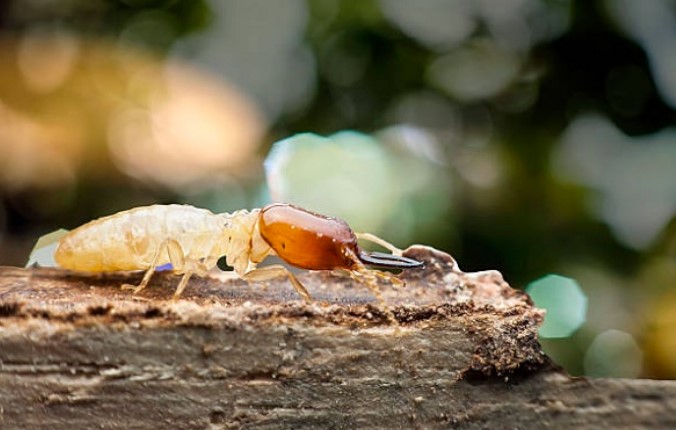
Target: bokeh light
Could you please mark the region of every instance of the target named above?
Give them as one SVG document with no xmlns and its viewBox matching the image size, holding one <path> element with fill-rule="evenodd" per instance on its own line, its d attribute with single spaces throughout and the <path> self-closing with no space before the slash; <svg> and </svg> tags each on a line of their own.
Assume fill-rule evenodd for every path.
<svg viewBox="0 0 676 430">
<path fill-rule="evenodd" d="M 260 169 L 256 153 L 267 125 L 254 103 L 243 93 L 224 81 L 177 60 L 166 63 L 157 57 L 131 48 L 124 49 L 108 43 L 87 41 L 59 32 L 32 31 L 19 40 L 7 39 L 0 41 L 5 48 L 0 55 L 0 64 L 5 65 L 0 73 L 0 187 L 15 190 L 37 187 L 56 187 L 75 184 L 79 175 L 107 176 L 118 170 L 125 174 L 172 188 L 191 186 L 204 182 L 222 182 L 228 177 L 247 175 Z M 16 72 L 24 85 L 17 85 L 12 76 Z"/>
<path fill-rule="evenodd" d="M 605 4 L 609 13 L 623 30 L 642 43 L 650 60 L 655 82 L 661 93 L 672 107 L 676 107 L 676 76 L 673 72 L 676 68 L 676 58 L 673 54 L 676 50 L 676 12 L 673 6 L 673 2 L 668 0 L 656 0 L 648 2 L 636 2 L 629 0 L 610 1 L 606 0 Z"/>
<path fill-rule="evenodd" d="M 381 144 L 371 137 L 355 132 L 342 132 L 325 138 L 311 134 L 303 134 L 294 136 L 276 143 L 266 160 L 265 165 L 271 197 L 273 201 L 289 202 L 349 220 L 353 227 L 363 231 L 379 231 L 387 216 L 399 204 L 400 190 L 392 186 L 391 181 L 395 174 L 394 167 Z M 363 211 L 363 207 L 379 207 L 379 211 Z"/>
<path fill-rule="evenodd" d="M 75 169 L 81 159 L 83 150 L 81 137 L 79 131 L 71 129 L 57 121 L 48 119 L 41 120 L 4 104 L 0 98 L 0 187 L 11 190 L 18 191 L 33 187 L 37 188 L 70 185 L 75 180 Z"/>
<path fill-rule="evenodd" d="M 474 18 L 474 11 L 473 2 L 469 1 L 450 2 L 442 0 L 422 0 L 415 3 L 395 0 L 381 0 L 381 6 L 386 17 L 396 24 L 406 33 L 433 49 L 444 50 L 454 47 L 468 37 L 474 30 L 477 24 Z"/>
<path fill-rule="evenodd" d="M 195 63 L 205 67 L 222 78 L 235 83 L 241 90 L 252 98 L 268 120 L 272 121 L 285 113 L 300 110 L 310 102 L 315 90 L 315 61 L 303 38 L 303 34 L 308 18 L 308 6 L 303 0 L 289 0 L 278 2 L 263 0 L 233 1 L 209 0 L 209 4 L 215 24 L 200 34 L 181 41 L 171 48 L 175 56 L 189 58 Z"/>
<path fill-rule="evenodd" d="M 449 212 L 449 178 L 444 177 L 444 158 L 433 135 L 409 126 L 393 126 L 371 136 L 351 131 L 345 131 L 326 137 L 308 133 L 296 135 L 275 143 L 265 162 L 268 189 L 272 201 L 289 202 L 348 220 L 351 226 L 358 231 L 375 233 L 388 232 L 388 238 L 396 243 L 409 241 L 418 224 L 427 225 Z M 364 208 L 378 208 L 378 210 L 364 210 Z M 439 187 L 440 179 L 445 186 Z"/>
<path fill-rule="evenodd" d="M 119 110 L 111 121 L 108 128 L 110 149 L 120 169 L 135 177 L 149 179 L 167 185 L 177 186 L 215 180 L 240 173 L 246 169 L 255 169 L 257 160 L 255 153 L 261 141 L 264 123 L 252 103 L 234 88 L 183 65 L 174 63 L 165 68 L 160 76 L 146 78 L 159 79 L 162 84 L 150 98 L 148 108 L 142 109 L 132 104 Z"/>
<path fill-rule="evenodd" d="M 544 322 L 539 331 L 540 336 L 547 338 L 561 338 L 570 336 L 585 322 L 587 311 L 587 298 L 584 292 L 574 279 L 551 274 L 530 283 L 526 289 L 536 306 L 547 311 Z"/>
<path fill-rule="evenodd" d="M 26 86 L 32 91 L 40 93 L 47 93 L 55 90 L 66 81 L 72 71 L 78 58 L 79 48 L 79 39 L 61 29 L 55 30 L 44 29 L 39 27 L 26 32 L 19 42 L 18 57 L 18 65 Z"/>
<path fill-rule="evenodd" d="M 618 238 L 629 246 L 644 249 L 652 244 L 676 212 L 676 128 L 669 128 L 647 137 L 633 138 L 624 135 L 606 119 L 598 115 L 587 115 L 575 119 L 564 133 L 559 151 L 555 156 L 555 162 L 564 177 L 597 190 L 599 194 L 596 200 L 590 200 L 590 210 L 594 211 L 608 223 Z"/>
<path fill-rule="evenodd" d="M 642 366 L 642 351 L 634 338 L 631 334 L 617 330 L 609 330 L 597 335 L 587 350 L 584 361 L 585 373 L 590 376 L 601 377 L 618 377 L 633 378 L 637 377 L 641 374 Z"/>
<path fill-rule="evenodd" d="M 651 376 L 656 377 L 668 378 L 676 374 L 676 356 L 673 351 L 676 351 L 676 336 L 673 335 L 676 328 L 676 293 L 672 289 L 657 296 L 655 304 L 650 308 L 651 312 L 648 318 L 648 326 L 645 337 L 645 350 L 646 360 L 650 365 L 652 369 Z M 676 264 L 672 262 L 672 266 L 669 275 L 674 276 L 674 267 Z"/>
<path fill-rule="evenodd" d="M 492 97 L 501 92 L 516 78 L 520 67 L 520 61 L 512 54 L 501 49 L 488 40 L 477 40 L 433 62 L 428 71 L 428 77 L 431 83 L 460 101 L 465 102 L 472 102 Z"/>
</svg>

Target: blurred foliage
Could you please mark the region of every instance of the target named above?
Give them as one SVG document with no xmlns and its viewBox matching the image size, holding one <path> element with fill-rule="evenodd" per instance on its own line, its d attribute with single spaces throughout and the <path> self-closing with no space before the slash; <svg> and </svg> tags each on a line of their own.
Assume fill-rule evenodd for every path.
<svg viewBox="0 0 676 430">
<path fill-rule="evenodd" d="M 513 286 L 522 287 L 555 272 L 573 280 L 584 293 L 589 310 L 583 325 L 568 338 L 542 340 L 549 353 L 575 374 L 676 378 L 676 311 L 676 74 L 676 2 L 669 0 L 647 2 L 564 0 L 447 1 L 233 0 L 102 0 L 53 2 L 12 0 L 0 3 L 0 213 L 0 264 L 24 264 L 33 241 L 41 234 L 132 206 L 179 201 L 220 211 L 264 205 L 270 198 L 288 199 L 347 218 L 352 225 L 383 235 L 402 246 L 417 241 L 450 251 L 466 270 L 499 269 Z M 274 142 L 305 132 L 318 133 L 288 150 L 283 158 L 270 155 L 267 187 L 262 162 Z"/>
<path fill-rule="evenodd" d="M 0 6 L 0 24 L 4 31 L 12 33 L 40 30 L 44 28 L 60 28 L 93 38 L 113 38 L 129 44 L 159 51 L 167 51 L 177 39 L 204 28 L 210 23 L 211 17 L 208 4 L 202 0 L 68 0 L 60 2 L 47 2 L 35 0 L 3 2 Z"/>
</svg>

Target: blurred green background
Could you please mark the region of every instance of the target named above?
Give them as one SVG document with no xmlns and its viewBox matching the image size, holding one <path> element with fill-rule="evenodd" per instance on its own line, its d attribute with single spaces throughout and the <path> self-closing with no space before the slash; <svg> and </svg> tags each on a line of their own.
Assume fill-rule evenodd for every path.
<svg viewBox="0 0 676 430">
<path fill-rule="evenodd" d="M 36 237 L 61 227 L 70 228 L 102 215 L 144 204 L 181 202 L 223 211 L 260 206 L 272 200 L 285 200 L 346 219 L 355 229 L 379 234 L 402 247 L 417 241 L 451 252 L 466 271 L 498 268 L 515 288 L 527 288 L 538 304 L 550 310 L 541 334 L 546 351 L 573 373 L 600 376 L 676 378 L 676 1 L 454 0 L 277 0 L 65 0 L 8 0 L 0 3 L 0 264 L 24 265 Z"/>
</svg>

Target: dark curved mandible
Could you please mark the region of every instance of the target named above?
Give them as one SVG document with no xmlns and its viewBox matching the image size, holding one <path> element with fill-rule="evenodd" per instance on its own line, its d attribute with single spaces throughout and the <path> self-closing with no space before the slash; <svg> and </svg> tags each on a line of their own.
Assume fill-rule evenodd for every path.
<svg viewBox="0 0 676 430">
<path fill-rule="evenodd" d="M 406 269 L 422 267 L 424 263 L 410 258 L 378 252 L 368 252 L 361 251 L 359 255 L 360 261 L 366 264 L 379 267 L 386 268 Z"/>
</svg>

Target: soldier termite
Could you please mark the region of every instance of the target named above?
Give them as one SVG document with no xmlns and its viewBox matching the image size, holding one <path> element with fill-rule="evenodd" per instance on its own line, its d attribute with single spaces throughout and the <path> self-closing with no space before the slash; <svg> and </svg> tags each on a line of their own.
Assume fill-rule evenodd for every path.
<svg viewBox="0 0 676 430">
<path fill-rule="evenodd" d="M 215 214 L 207 210 L 185 205 L 157 205 L 135 208 L 89 222 L 66 234 L 60 241 L 55 254 L 55 260 L 60 267 L 73 270 L 95 272 L 123 270 L 147 270 L 139 286 L 126 286 L 137 294 L 147 286 L 156 268 L 171 263 L 173 270 L 182 275 L 173 297 L 179 298 L 192 274 L 203 276 L 214 267 L 221 256 L 226 256 L 226 261 L 241 278 L 251 281 L 261 281 L 285 275 L 305 301 L 311 301 L 310 294 L 297 278 L 281 264 L 257 268 L 257 264 L 270 255 L 277 255 L 288 264 L 302 269 L 315 270 L 345 269 L 355 279 L 363 283 L 381 300 L 377 280 L 382 278 L 396 284 L 403 283 L 390 273 L 369 269 L 366 265 L 388 268 L 403 269 L 418 267 L 423 263 L 401 256 L 401 250 L 374 235 L 354 233 L 345 221 L 311 212 L 289 204 L 272 204 L 259 209 L 229 213 Z M 392 254 L 364 252 L 357 243 L 358 239 L 374 242 L 390 250 Z"/>
</svg>

